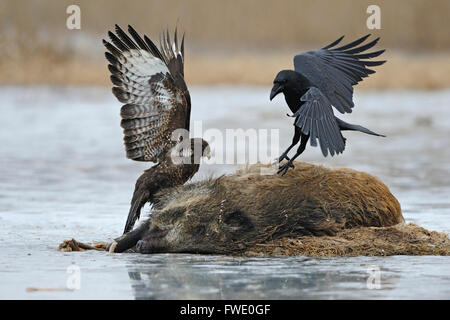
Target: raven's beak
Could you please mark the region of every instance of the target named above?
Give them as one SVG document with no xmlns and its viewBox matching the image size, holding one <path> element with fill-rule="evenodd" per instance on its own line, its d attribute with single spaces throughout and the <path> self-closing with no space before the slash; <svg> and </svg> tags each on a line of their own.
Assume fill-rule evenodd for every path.
<svg viewBox="0 0 450 320">
<path fill-rule="evenodd" d="M 270 100 L 271 102 L 273 98 L 277 95 L 284 90 L 284 86 L 277 83 L 275 83 L 271 91 L 270 96 Z"/>
</svg>

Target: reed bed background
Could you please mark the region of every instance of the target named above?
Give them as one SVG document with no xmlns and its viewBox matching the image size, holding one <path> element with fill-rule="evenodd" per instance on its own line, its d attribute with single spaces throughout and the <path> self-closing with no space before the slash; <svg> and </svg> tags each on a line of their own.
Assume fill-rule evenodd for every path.
<svg viewBox="0 0 450 320">
<path fill-rule="evenodd" d="M 450 0 L 409 0 L 387 1 L 347 0 L 336 1 L 314 0 L 242 0 L 212 1 L 200 0 L 178 1 L 174 0 L 158 1 L 152 0 L 114 1 L 98 0 L 92 1 L 43 0 L 37 1 L 15 0 L 1 0 L 0 8 L 0 84 L 53 84 L 110 85 L 101 40 L 116 23 L 125 27 L 131 23 L 140 33 L 145 33 L 156 40 L 160 32 L 167 27 L 173 29 L 177 24 L 179 29 L 186 32 L 186 76 L 188 83 L 199 84 L 232 83 L 269 85 L 279 70 L 292 67 L 292 59 L 295 54 L 303 50 L 318 48 L 343 35 L 350 40 L 368 33 L 382 37 L 378 47 L 388 49 L 384 56 L 388 60 L 369 81 L 362 82 L 361 86 L 368 88 L 419 88 L 430 89 L 450 87 L 450 24 L 449 20 Z M 66 26 L 66 7 L 72 3 L 81 7 L 81 30 L 69 30 Z M 369 15 L 366 10 L 371 3 L 381 7 L 381 30 L 368 30 L 365 23 Z"/>
</svg>

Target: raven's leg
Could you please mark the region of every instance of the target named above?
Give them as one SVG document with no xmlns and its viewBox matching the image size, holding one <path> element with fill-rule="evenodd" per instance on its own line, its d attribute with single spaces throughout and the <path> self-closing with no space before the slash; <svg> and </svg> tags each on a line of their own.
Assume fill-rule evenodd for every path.
<svg viewBox="0 0 450 320">
<path fill-rule="evenodd" d="M 279 156 L 278 162 L 280 162 L 285 159 L 290 160 L 290 159 L 288 156 L 289 151 L 299 142 L 301 134 L 300 128 L 298 127 L 294 124 L 295 130 L 294 136 L 292 142 L 292 143 L 280 157 Z"/>
<path fill-rule="evenodd" d="M 307 142 L 309 139 L 309 135 L 304 135 L 306 134 L 301 133 L 301 140 L 299 148 L 298 148 L 296 153 L 292 158 L 288 160 L 288 162 L 283 165 L 279 167 L 278 174 L 282 172 L 282 175 L 286 174 L 286 173 L 290 167 L 294 168 L 293 161 L 301 154 L 302 154 L 306 147 Z"/>
</svg>

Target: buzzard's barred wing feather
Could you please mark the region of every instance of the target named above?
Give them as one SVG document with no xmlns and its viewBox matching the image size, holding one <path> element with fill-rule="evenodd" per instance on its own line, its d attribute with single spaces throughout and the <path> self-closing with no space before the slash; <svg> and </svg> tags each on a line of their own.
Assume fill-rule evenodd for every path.
<svg viewBox="0 0 450 320">
<path fill-rule="evenodd" d="M 189 128 L 190 118 L 190 114 L 191 102 L 189 93 L 186 84 L 184 80 L 184 34 L 183 34 L 180 48 L 178 48 L 178 42 L 177 27 L 174 33 L 174 41 L 171 45 L 170 37 L 168 29 L 163 34 L 163 40 L 159 39 L 160 42 L 161 54 L 162 59 L 166 64 L 170 72 L 173 76 L 176 86 L 181 89 L 184 94 L 188 106 L 186 122 L 186 127 Z"/>
<path fill-rule="evenodd" d="M 299 54 L 294 57 L 294 66 L 296 71 L 302 74 L 327 97 L 333 106 L 341 113 L 351 112 L 353 107 L 353 86 L 362 81 L 362 79 L 375 72 L 367 67 L 377 66 L 382 64 L 386 61 L 368 61 L 360 59 L 368 59 L 376 57 L 382 54 L 384 50 L 367 53 L 363 53 L 377 44 L 379 38 L 359 47 L 370 35 L 367 35 L 363 37 L 343 46 L 335 48 L 335 46 L 341 42 L 343 36 L 332 43 L 320 49 Z"/>
<path fill-rule="evenodd" d="M 345 143 L 335 118 L 331 104 L 325 95 L 317 88 L 311 87 L 300 99 L 305 102 L 294 115 L 296 119 L 295 125 L 300 128 L 303 134 L 310 136 L 310 142 L 312 146 L 317 146 L 317 139 L 318 139 L 323 155 L 327 156 L 328 152 L 332 155 L 342 153 L 345 147 Z"/>
<path fill-rule="evenodd" d="M 170 37 L 166 34 L 159 50 L 148 37 L 141 38 L 137 32 L 129 25 L 128 29 L 130 37 L 116 24 L 115 30 L 116 34 L 108 32 L 111 42 L 102 41 L 109 52 L 104 53 L 109 63 L 108 67 L 111 73 L 111 80 L 114 85 L 113 93 L 120 102 L 124 103 L 120 113 L 122 118 L 121 126 L 124 130 L 124 139 L 127 157 L 133 160 L 159 162 L 176 142 L 171 140 L 173 131 L 180 128 L 189 129 L 190 107 L 190 98 L 183 74 L 183 48 L 184 38 L 181 47 L 181 52 L 178 48 L 178 43 L 170 43 Z M 174 40 L 177 41 L 176 30 Z"/>
</svg>

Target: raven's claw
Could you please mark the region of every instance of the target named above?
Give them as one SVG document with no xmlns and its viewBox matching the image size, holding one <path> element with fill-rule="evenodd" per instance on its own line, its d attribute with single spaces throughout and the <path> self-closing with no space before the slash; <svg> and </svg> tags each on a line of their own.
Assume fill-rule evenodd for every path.
<svg viewBox="0 0 450 320">
<path fill-rule="evenodd" d="M 290 167 L 291 168 L 295 168 L 295 167 L 290 159 L 289 161 L 284 164 L 283 165 L 279 167 L 278 174 L 282 173 L 282 176 L 284 176 Z"/>
<path fill-rule="evenodd" d="M 286 152 L 284 153 L 278 158 L 278 162 L 280 163 L 285 159 L 289 161 L 290 161 L 290 159 L 287 154 Z"/>
</svg>

